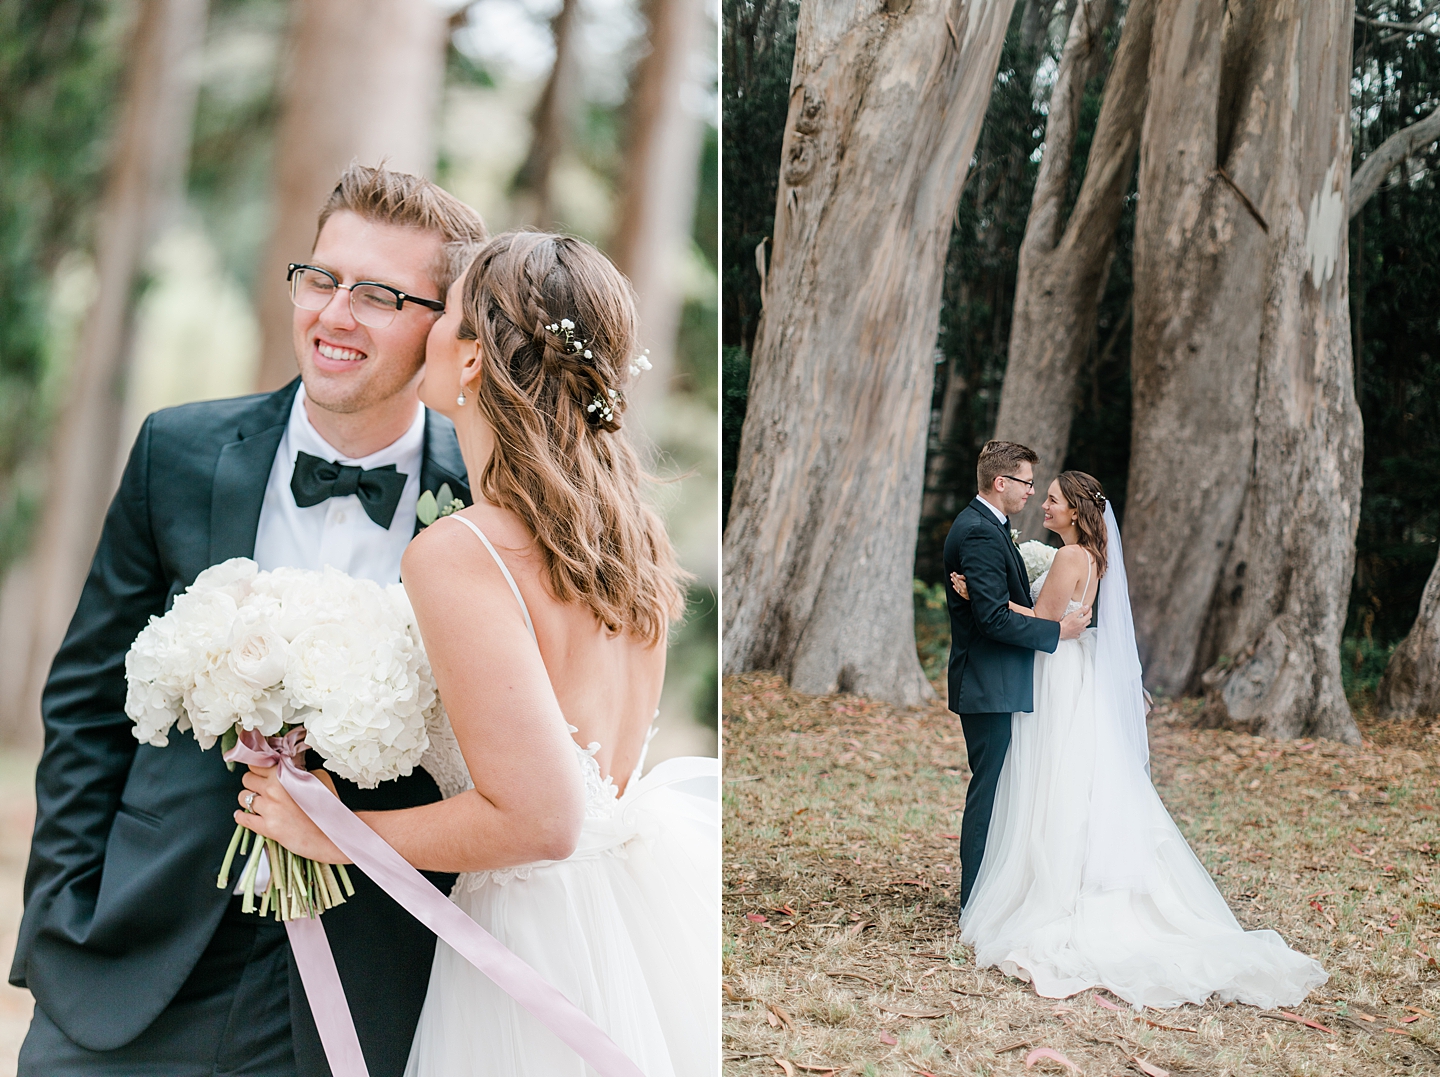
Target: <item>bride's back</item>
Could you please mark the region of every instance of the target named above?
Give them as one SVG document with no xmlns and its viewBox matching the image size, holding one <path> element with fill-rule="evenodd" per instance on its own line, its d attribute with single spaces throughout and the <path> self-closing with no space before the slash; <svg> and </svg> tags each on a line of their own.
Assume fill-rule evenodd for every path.
<svg viewBox="0 0 1440 1077">
<path fill-rule="evenodd" d="M 653 643 L 632 632 L 611 633 L 585 602 L 557 600 L 548 582 L 543 556 L 533 536 L 516 514 L 482 502 L 463 514 L 487 536 L 517 583 L 533 625 L 538 647 L 559 707 L 567 722 L 577 729 L 572 738 L 583 747 L 600 744 L 594 755 L 602 776 L 612 777 L 622 791 L 640 758 L 659 700 L 665 672 L 666 648 L 663 642 Z M 475 539 L 475 556 L 489 562 L 491 557 Z"/>
</svg>

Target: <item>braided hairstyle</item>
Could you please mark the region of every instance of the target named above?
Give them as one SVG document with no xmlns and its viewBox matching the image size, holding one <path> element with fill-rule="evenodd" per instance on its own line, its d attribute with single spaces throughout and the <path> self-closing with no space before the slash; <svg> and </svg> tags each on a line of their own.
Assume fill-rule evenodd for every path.
<svg viewBox="0 0 1440 1077">
<path fill-rule="evenodd" d="M 1100 483 L 1092 476 L 1079 470 L 1062 471 L 1057 477 L 1060 491 L 1068 506 L 1076 510 L 1076 524 L 1079 535 L 1079 544 L 1094 556 L 1098 576 L 1103 577 L 1107 564 L 1107 533 L 1104 517 L 1106 498 Z"/>
<path fill-rule="evenodd" d="M 643 500 L 641 486 L 648 477 L 622 427 L 626 387 L 638 345 L 634 293 L 625 277 L 595 247 L 575 238 L 539 232 L 514 232 L 497 236 L 481 247 L 464 278 L 459 338 L 477 340 L 483 360 L 474 401 L 494 433 L 494 451 L 479 480 L 479 490 L 492 502 L 517 514 L 534 536 L 541 551 L 552 593 L 560 602 L 585 602 L 611 633 L 629 632 L 654 644 L 664 641 L 669 623 L 683 614 L 685 574 L 659 517 Z"/>
</svg>

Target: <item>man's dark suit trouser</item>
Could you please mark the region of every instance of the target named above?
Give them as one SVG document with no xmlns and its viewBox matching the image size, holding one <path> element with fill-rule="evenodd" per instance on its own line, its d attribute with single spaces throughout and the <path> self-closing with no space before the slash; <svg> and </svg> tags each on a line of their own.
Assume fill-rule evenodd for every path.
<svg viewBox="0 0 1440 1077">
<path fill-rule="evenodd" d="M 241 913 L 236 897 L 195 969 L 170 1005 L 148 1029 L 128 1045 L 113 1051 L 95 1053 L 72 1042 L 37 1006 L 18 1059 L 18 1077 L 298 1077 L 291 1037 L 290 960 L 285 928 L 277 922 Z M 125 999 L 114 999 L 114 1006 L 125 1006 Z"/>
<path fill-rule="evenodd" d="M 961 885 L 960 898 L 962 909 L 968 901 L 982 862 L 998 780 L 1011 739 L 1011 712 L 960 714 L 972 776 L 967 790 L 961 829 L 960 851 L 961 867 Z"/>
</svg>

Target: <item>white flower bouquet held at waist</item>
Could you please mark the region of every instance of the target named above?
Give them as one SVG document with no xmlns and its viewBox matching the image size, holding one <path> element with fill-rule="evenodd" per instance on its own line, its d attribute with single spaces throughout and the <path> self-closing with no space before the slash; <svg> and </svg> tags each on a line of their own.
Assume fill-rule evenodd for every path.
<svg viewBox="0 0 1440 1077">
<path fill-rule="evenodd" d="M 366 788 L 411 773 L 429 745 L 425 722 L 439 704 L 428 660 L 404 588 L 353 578 L 331 567 L 321 571 L 282 568 L 262 573 L 251 559 L 235 558 L 203 571 L 163 617 L 152 617 L 126 655 L 127 713 L 139 741 L 164 748 L 172 727 L 192 732 L 202 749 L 234 747 L 242 730 L 271 738 L 286 736 L 320 752 L 329 770 Z M 345 900 L 332 867 L 300 858 L 267 839 L 257 839 L 250 849 L 250 830 L 237 826 L 216 882 L 224 889 L 236 851 L 249 856 L 242 874 L 245 911 L 252 911 L 260 848 L 270 846 L 271 879 L 260 902 L 261 916 L 273 910 L 278 920 L 315 915 Z M 345 892 L 354 894 L 343 866 L 338 865 Z"/>
<path fill-rule="evenodd" d="M 1028 582 L 1032 584 L 1042 575 L 1050 569 L 1056 552 L 1055 548 L 1040 540 L 1030 540 L 1018 545 L 1027 572 Z"/>
</svg>

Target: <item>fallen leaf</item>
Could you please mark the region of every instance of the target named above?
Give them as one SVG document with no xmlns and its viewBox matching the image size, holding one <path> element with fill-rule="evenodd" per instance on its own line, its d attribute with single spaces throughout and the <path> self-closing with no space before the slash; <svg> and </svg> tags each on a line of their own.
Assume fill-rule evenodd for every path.
<svg viewBox="0 0 1440 1077">
<path fill-rule="evenodd" d="M 778 1057 L 771 1058 L 783 1071 L 787 1077 L 795 1077 L 796 1073 L 795 1066 L 788 1060 Z"/>
<path fill-rule="evenodd" d="M 960 836 L 961 835 L 955 834 L 946 833 L 941 835 L 942 838 L 952 840 L 959 840 Z"/>
<path fill-rule="evenodd" d="M 777 1005 L 772 1005 L 768 1008 L 788 1030 L 794 1030 L 793 1021 L 787 1012 Z"/>
<path fill-rule="evenodd" d="M 1407 1012 L 1425 1016 L 1434 1016 L 1432 1012 L 1422 1007 L 1411 1006 L 1407 1006 L 1403 1008 Z"/>
<path fill-rule="evenodd" d="M 1096 1004 L 1104 1008 L 1113 1012 L 1120 1012 L 1121 1008 L 1102 996 L 1092 993 L 1091 998 Z"/>
<path fill-rule="evenodd" d="M 1421 1015 L 1415 1015 L 1401 1019 L 1401 1024 L 1407 1024 L 1412 1023 L 1421 1019 Z"/>
<path fill-rule="evenodd" d="M 931 1019 L 948 1016 L 948 1011 L 918 1011 L 904 1010 L 878 1003 L 877 1008 L 882 1011 L 898 1016 L 915 1019 Z"/>
<path fill-rule="evenodd" d="M 766 1020 L 772 1027 L 777 1028 L 781 1027 L 781 1023 L 778 1017 L 772 1010 L 767 1008 L 766 1013 Z"/>
<path fill-rule="evenodd" d="M 1072 1072 L 1079 1073 L 1078 1067 L 1059 1051 L 1048 1047 L 1041 1047 L 1034 1050 L 1025 1056 L 1024 1063 L 1027 1069 L 1030 1068 L 1042 1059 L 1048 1059 L 1058 1062 Z"/>
<path fill-rule="evenodd" d="M 1148 1077 L 1170 1077 L 1170 1072 L 1156 1066 L 1137 1056 L 1132 1056 L 1131 1059 L 1132 1064 Z"/>
<path fill-rule="evenodd" d="M 1194 1028 L 1183 1026 L 1173 1026 L 1154 1021 L 1145 1017 L 1145 1023 L 1151 1027 L 1155 1028 L 1192 1034 L 1199 1034 L 1198 1028 Z"/>
<path fill-rule="evenodd" d="M 890 1045 L 894 1045 L 898 1044 L 898 1040 L 888 1032 L 882 1031 L 879 1035 L 879 1039 L 882 1044 Z"/>
<path fill-rule="evenodd" d="M 746 919 L 752 922 L 759 923 L 763 923 L 767 922 L 767 917 L 762 914 L 754 913 L 746 913 Z"/>
<path fill-rule="evenodd" d="M 868 927 L 874 926 L 870 921 L 861 921 L 852 925 L 848 930 L 849 935 L 854 936 L 859 934 Z"/>
<path fill-rule="evenodd" d="M 1334 1031 L 1317 1022 L 1286 1011 L 1281 1011 L 1274 1013 L 1263 1013 L 1256 1015 L 1263 1018 L 1288 1020 L 1314 1029 L 1334 1035 Z"/>
</svg>

